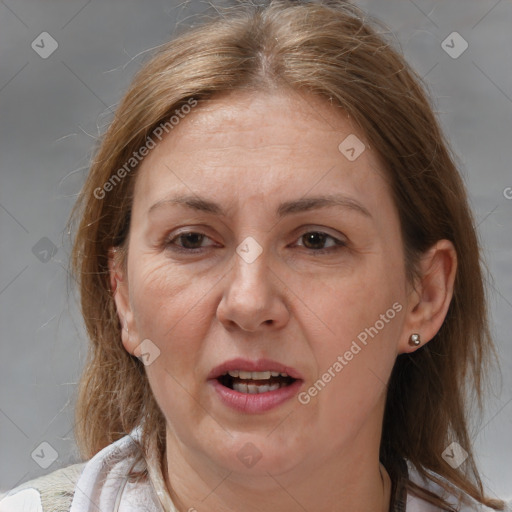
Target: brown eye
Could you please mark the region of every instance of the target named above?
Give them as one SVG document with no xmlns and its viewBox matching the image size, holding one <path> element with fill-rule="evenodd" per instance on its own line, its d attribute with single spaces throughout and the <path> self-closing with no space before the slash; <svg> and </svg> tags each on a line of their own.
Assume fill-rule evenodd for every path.
<svg viewBox="0 0 512 512">
<path fill-rule="evenodd" d="M 194 249 L 197 244 L 199 244 L 199 248 L 206 235 L 199 233 L 188 233 L 179 235 L 176 239 L 182 239 L 182 247 L 190 249 Z"/>
<path fill-rule="evenodd" d="M 310 249 L 322 249 L 327 237 L 326 233 L 316 232 L 312 232 L 303 235 L 302 238 L 306 247 Z"/>
<path fill-rule="evenodd" d="M 302 244 L 298 244 L 299 246 L 303 246 L 307 249 L 313 252 L 318 253 L 329 252 L 338 248 L 346 246 L 346 245 L 343 241 L 339 240 L 328 234 L 320 231 L 312 231 L 303 234 L 300 238 L 303 242 Z M 329 246 L 325 247 L 325 244 L 329 242 L 332 241 Z"/>
<path fill-rule="evenodd" d="M 197 252 L 201 252 L 202 250 L 212 246 L 214 244 L 207 245 L 203 245 L 203 243 L 206 239 L 210 239 L 205 234 L 197 232 L 183 232 L 169 239 L 165 243 L 166 247 L 172 250 L 192 253 Z"/>
</svg>

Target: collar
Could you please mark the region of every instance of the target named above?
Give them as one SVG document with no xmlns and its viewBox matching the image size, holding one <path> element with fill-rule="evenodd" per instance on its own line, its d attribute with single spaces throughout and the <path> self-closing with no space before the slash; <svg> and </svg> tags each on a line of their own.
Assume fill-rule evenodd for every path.
<svg viewBox="0 0 512 512">
<path fill-rule="evenodd" d="M 149 512 L 178 512 L 167 489 L 162 470 L 162 463 L 155 439 L 151 441 L 146 454 L 140 449 L 141 429 L 138 427 L 129 434 L 97 453 L 86 465 L 77 483 L 70 512 L 90 512 L 100 510 L 110 510 L 114 512 L 136 512 L 142 510 Z M 406 461 L 400 458 L 398 476 L 392 479 L 392 497 L 390 507 L 390 512 L 406 512 L 408 470 Z"/>
</svg>

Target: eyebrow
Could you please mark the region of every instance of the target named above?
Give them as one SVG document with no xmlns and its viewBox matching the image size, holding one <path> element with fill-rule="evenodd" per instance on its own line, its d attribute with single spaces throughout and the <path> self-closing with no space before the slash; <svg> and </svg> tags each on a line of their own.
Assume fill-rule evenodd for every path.
<svg viewBox="0 0 512 512">
<path fill-rule="evenodd" d="M 287 201 L 279 205 L 275 212 L 277 217 L 281 219 L 286 216 L 293 214 L 312 210 L 337 206 L 352 210 L 362 214 L 367 217 L 372 218 L 370 212 L 360 203 L 354 199 L 344 195 L 337 194 L 335 195 L 325 195 L 309 197 L 305 197 L 295 200 Z M 164 206 L 171 205 L 181 205 L 191 209 L 219 216 L 227 216 L 225 211 L 219 204 L 205 198 L 195 195 L 181 195 L 158 201 L 149 208 L 148 214 Z"/>
</svg>

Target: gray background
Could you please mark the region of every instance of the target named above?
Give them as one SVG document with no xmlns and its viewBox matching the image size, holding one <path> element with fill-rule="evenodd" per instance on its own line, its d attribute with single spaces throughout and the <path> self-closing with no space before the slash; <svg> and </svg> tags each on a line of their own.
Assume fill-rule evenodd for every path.
<svg viewBox="0 0 512 512">
<path fill-rule="evenodd" d="M 75 388 L 86 351 L 86 340 L 77 306 L 76 293 L 66 274 L 70 243 L 65 229 L 68 215 L 85 176 L 98 135 L 103 132 L 132 75 L 148 57 L 147 51 L 169 40 L 178 22 L 185 27 L 192 13 L 206 10 L 207 5 L 195 0 L 182 5 L 175 1 L 0 0 L 0 85 L 1 155 L 0 224 L 1 235 L 0 294 L 1 348 L 0 363 L 0 491 L 78 460 L 72 434 Z M 368 0 L 356 2 L 390 26 L 409 61 L 428 83 L 441 121 L 455 151 L 468 187 L 488 265 L 495 280 L 491 288 L 492 323 L 502 368 L 502 380 L 495 374 L 495 385 L 487 400 L 484 419 L 474 432 L 473 440 L 489 494 L 512 498 L 512 346 L 511 342 L 512 290 L 512 238 L 510 224 L 512 209 L 511 136 L 512 104 L 512 3 L 505 0 Z M 468 49 L 456 60 L 443 51 L 442 41 L 455 30 L 468 42 Z M 58 42 L 58 49 L 44 60 L 30 45 L 45 30 Z M 57 457 L 46 470 L 37 465 L 50 462 Z"/>
</svg>

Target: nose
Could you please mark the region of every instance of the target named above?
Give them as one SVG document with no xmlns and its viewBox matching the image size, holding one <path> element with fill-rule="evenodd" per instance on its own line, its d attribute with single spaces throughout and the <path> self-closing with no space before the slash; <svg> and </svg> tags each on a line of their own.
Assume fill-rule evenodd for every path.
<svg viewBox="0 0 512 512">
<path fill-rule="evenodd" d="M 217 308 L 217 317 L 227 330 L 243 329 L 243 331 L 256 332 L 260 330 L 268 330 L 281 329 L 287 324 L 289 317 L 289 311 L 286 304 L 286 297 L 283 291 L 287 288 L 276 272 L 269 267 L 269 258 L 264 250 L 255 261 L 249 262 L 238 254 L 234 254 L 234 263 L 224 281 L 226 284 L 222 298 Z"/>
</svg>

